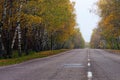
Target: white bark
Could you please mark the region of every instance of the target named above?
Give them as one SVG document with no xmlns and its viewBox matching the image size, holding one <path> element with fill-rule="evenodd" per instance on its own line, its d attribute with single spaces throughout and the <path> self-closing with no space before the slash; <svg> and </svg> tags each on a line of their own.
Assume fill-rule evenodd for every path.
<svg viewBox="0 0 120 80">
<path fill-rule="evenodd" d="M 17 37 L 17 33 L 18 31 L 16 27 L 15 31 L 12 43 L 11 48 L 12 49 L 13 49 L 16 37 Z"/>
</svg>

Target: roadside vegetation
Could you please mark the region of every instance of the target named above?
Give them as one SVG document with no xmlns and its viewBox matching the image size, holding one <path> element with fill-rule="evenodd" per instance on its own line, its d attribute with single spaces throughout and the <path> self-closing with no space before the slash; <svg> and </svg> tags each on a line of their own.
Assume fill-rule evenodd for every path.
<svg viewBox="0 0 120 80">
<path fill-rule="evenodd" d="M 84 46 L 84 40 L 80 31 L 79 28 L 76 28 L 77 24 L 75 20 L 76 16 L 74 12 L 75 12 L 74 7 L 75 3 L 70 2 L 70 0 L 0 0 L 0 57 L 5 59 L 14 58 L 14 53 L 20 57 L 21 57 L 21 59 L 20 58 L 16 58 L 21 60 L 23 56 L 23 58 L 28 56 L 29 58 L 29 54 L 31 56 L 31 51 L 36 53 L 35 54 L 36 55 L 40 53 L 38 52 L 44 51 L 55 50 L 64 49 L 83 48 Z"/>
<path fill-rule="evenodd" d="M 92 48 L 108 49 L 111 49 L 120 50 L 120 0 L 98 0 L 97 4 L 98 8 L 98 14 L 100 17 L 101 18 L 98 24 L 98 27 L 93 30 L 93 32 L 92 36 L 91 41 L 90 43 Z M 117 52 L 116 50 L 115 52 Z"/>
<path fill-rule="evenodd" d="M 117 50 L 105 49 L 105 51 L 115 54 L 119 54 L 120 56 L 120 50 Z"/>
<path fill-rule="evenodd" d="M 48 51 L 42 51 L 37 53 L 35 52 L 30 52 L 30 54 L 28 56 L 24 55 L 21 57 L 20 57 L 17 55 L 16 54 L 18 53 L 14 52 L 14 57 L 10 59 L 0 59 L 0 66 L 4 66 L 9 65 L 16 64 L 26 61 L 38 58 L 42 58 L 54 55 L 58 54 L 62 52 L 68 51 L 70 49 L 63 49 L 59 50 L 54 50 L 50 51 L 52 50 Z"/>
</svg>

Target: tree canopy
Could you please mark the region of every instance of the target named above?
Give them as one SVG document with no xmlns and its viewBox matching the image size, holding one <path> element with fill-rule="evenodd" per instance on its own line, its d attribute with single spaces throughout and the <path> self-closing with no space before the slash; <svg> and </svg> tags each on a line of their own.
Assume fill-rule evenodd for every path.
<svg viewBox="0 0 120 80">
<path fill-rule="evenodd" d="M 22 53 L 26 52 L 26 55 L 28 55 L 30 50 L 38 52 L 38 51 L 47 50 L 59 49 L 66 48 L 80 48 L 84 47 L 84 41 L 80 32 L 81 31 L 75 28 L 76 24 L 76 19 L 75 21 L 76 16 L 74 12 L 74 3 L 72 3 L 68 0 L 1 0 L 0 3 L 0 20 L 1 18 L 0 33 L 1 37 L 0 38 L 0 53 L 4 54 L 7 57 L 12 57 L 12 54 L 13 50 L 17 50 L 18 49 L 19 56 L 22 56 Z M 73 41 L 73 42 L 69 44 L 67 43 L 71 41 Z M 70 45 L 75 45 L 72 47 L 70 47 Z"/>
<path fill-rule="evenodd" d="M 101 18 L 101 20 L 99 22 L 97 29 L 96 28 L 94 32 L 93 30 L 93 34 L 91 40 L 91 46 L 95 48 L 105 48 L 116 49 L 120 49 L 120 0 L 99 0 L 97 4 L 98 6 L 98 13 Z"/>
</svg>

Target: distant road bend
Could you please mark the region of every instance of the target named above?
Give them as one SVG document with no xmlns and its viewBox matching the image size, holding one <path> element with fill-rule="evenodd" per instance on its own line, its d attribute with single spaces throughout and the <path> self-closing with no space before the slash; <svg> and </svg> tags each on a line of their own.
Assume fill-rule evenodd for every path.
<svg viewBox="0 0 120 80">
<path fill-rule="evenodd" d="M 60 54 L 52 56 L 46 58 L 38 59 L 31 60 L 20 64 L 8 66 L 2 67 L 0 67 L 0 80 L 120 80 L 120 55 L 114 54 L 109 53 L 103 50 L 95 49 L 76 49 L 72 50 L 69 51 L 65 52 L 64 52 Z"/>
</svg>

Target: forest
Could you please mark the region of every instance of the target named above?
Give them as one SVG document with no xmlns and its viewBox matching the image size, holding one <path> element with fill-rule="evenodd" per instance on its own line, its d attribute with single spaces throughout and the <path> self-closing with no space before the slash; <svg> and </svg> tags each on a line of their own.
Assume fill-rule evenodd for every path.
<svg viewBox="0 0 120 80">
<path fill-rule="evenodd" d="M 28 55 L 32 51 L 38 52 L 43 51 L 49 50 L 64 49 L 83 48 L 84 46 L 84 42 L 85 42 L 79 29 L 80 28 L 76 28 L 77 23 L 76 22 L 75 18 L 76 18 L 74 7 L 75 3 L 74 2 L 70 2 L 70 0 L 0 0 L 0 57 L 8 58 L 12 58 L 13 52 L 17 50 L 17 54 L 20 58 L 23 54 Z"/>
<path fill-rule="evenodd" d="M 98 11 L 97 9 L 97 14 L 100 16 L 100 20 L 98 24 L 97 28 L 94 29 L 93 32 L 91 39 L 90 44 L 92 48 L 108 49 L 115 49 L 120 50 L 120 0 L 99 0 L 97 3 Z"/>
</svg>

